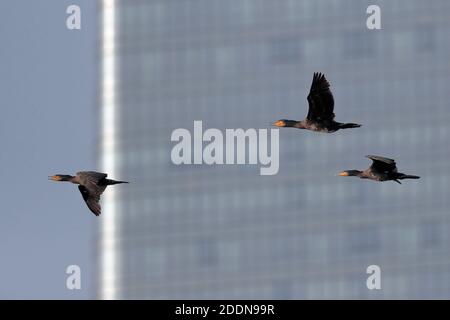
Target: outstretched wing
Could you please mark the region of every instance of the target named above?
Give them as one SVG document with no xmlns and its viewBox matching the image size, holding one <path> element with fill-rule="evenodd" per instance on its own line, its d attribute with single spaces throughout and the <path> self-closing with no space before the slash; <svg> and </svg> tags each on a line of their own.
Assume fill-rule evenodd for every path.
<svg viewBox="0 0 450 320">
<path fill-rule="evenodd" d="M 103 193 L 107 185 L 103 183 L 108 174 L 91 171 L 83 171 L 77 173 L 77 177 L 79 181 L 79 189 L 87 205 L 92 212 L 97 216 L 101 214 L 101 207 L 99 203 L 101 194 Z"/>
<path fill-rule="evenodd" d="M 334 99 L 332 93 L 330 89 L 330 85 L 323 73 L 314 73 L 311 88 L 307 98 L 309 106 L 309 110 L 308 112 L 307 119 L 312 120 L 333 120 L 335 116 L 334 111 Z"/>
<path fill-rule="evenodd" d="M 373 162 L 370 168 L 375 171 L 381 173 L 388 173 L 397 172 L 397 168 L 396 165 L 395 160 L 379 156 L 372 155 L 368 155 L 367 158 L 371 159 Z"/>
<path fill-rule="evenodd" d="M 101 214 L 101 207 L 99 203 L 100 199 L 100 196 L 103 191 L 92 191 L 82 185 L 79 185 L 78 187 L 82 195 L 82 196 L 88 207 L 97 217 Z"/>
<path fill-rule="evenodd" d="M 93 171 L 81 171 L 76 174 L 80 181 L 84 183 L 86 180 L 91 181 L 97 183 L 101 180 L 105 179 L 107 176 L 107 174 L 105 173 L 101 173 Z"/>
</svg>

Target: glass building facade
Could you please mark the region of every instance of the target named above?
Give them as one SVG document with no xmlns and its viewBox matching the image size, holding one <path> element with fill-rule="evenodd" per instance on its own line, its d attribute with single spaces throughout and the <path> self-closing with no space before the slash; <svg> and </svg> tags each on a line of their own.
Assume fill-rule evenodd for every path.
<svg viewBox="0 0 450 320">
<path fill-rule="evenodd" d="M 450 155 L 449 143 L 450 131 L 450 42 L 448 37 L 450 2 L 446 0 L 353 1 L 349 0 L 102 0 L 101 54 L 99 159 L 102 168 L 114 178 L 132 181 L 124 188 L 111 188 L 103 199 L 104 208 L 98 233 L 98 297 L 108 299 L 321 299 L 450 298 L 450 217 L 449 213 Z M 280 170 L 276 176 L 259 176 L 259 165 L 174 165 L 171 161 L 171 132 L 179 127 L 193 131 L 194 120 L 203 120 L 203 128 L 269 128 L 268 124 L 280 118 L 297 119 L 305 117 L 312 74 L 317 71 L 325 73 L 331 83 L 336 105 L 337 121 L 363 123 L 363 128 L 340 131 L 329 135 L 290 129 L 280 130 Z M 376 154 L 396 158 L 400 171 L 422 176 L 422 180 L 380 183 L 336 176 L 340 170 L 365 168 L 371 164 L 365 154 Z M 368 30 L 366 8 L 377 3 L 381 9 L 382 30 Z M 367 290 L 368 265 L 379 265 L 382 273 L 382 290 Z"/>
</svg>

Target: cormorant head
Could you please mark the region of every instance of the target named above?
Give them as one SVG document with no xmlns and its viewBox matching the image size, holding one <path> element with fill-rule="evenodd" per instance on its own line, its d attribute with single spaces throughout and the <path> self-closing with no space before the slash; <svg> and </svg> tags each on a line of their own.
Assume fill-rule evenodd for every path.
<svg viewBox="0 0 450 320">
<path fill-rule="evenodd" d="M 65 175 L 57 174 L 58 175 L 49 176 L 49 180 L 56 181 L 71 181 L 71 180 L 73 177 L 69 175 Z"/>
<path fill-rule="evenodd" d="M 273 123 L 274 126 L 281 127 L 292 127 L 299 122 L 292 120 L 282 119 Z"/>
<path fill-rule="evenodd" d="M 343 171 L 339 173 L 339 176 L 359 176 L 361 172 L 362 171 L 354 170 L 345 170 L 347 171 Z"/>
</svg>

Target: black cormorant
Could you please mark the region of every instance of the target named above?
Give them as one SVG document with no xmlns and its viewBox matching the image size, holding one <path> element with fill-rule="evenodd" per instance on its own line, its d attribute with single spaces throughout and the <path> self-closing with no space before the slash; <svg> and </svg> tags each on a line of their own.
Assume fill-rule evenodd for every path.
<svg viewBox="0 0 450 320">
<path fill-rule="evenodd" d="M 360 124 L 350 123 L 342 123 L 334 121 L 335 116 L 334 111 L 334 99 L 330 89 L 330 85 L 323 73 L 314 73 L 311 88 L 307 98 L 309 106 L 309 110 L 306 119 L 299 121 L 282 119 L 273 123 L 274 126 L 281 127 L 290 127 L 320 132 L 331 133 L 341 129 L 354 128 L 360 127 Z"/>
<path fill-rule="evenodd" d="M 106 180 L 107 174 L 90 171 L 86 171 L 82 172 L 78 172 L 76 176 L 66 175 L 57 174 L 49 177 L 50 180 L 57 181 L 65 181 L 80 185 L 77 187 L 80 191 L 84 200 L 91 211 L 98 217 L 101 213 L 101 207 L 99 203 L 101 194 L 102 194 L 108 185 L 112 185 L 124 183 L 129 183 L 124 181 L 118 181 L 107 179 Z"/>
<path fill-rule="evenodd" d="M 339 175 L 342 176 L 355 176 L 359 177 L 363 179 L 369 179 L 377 181 L 387 181 L 391 180 L 395 181 L 400 184 L 402 183 L 398 180 L 407 179 L 419 179 L 419 176 L 403 174 L 398 172 L 396 165 L 395 160 L 379 156 L 370 155 L 366 156 L 373 161 L 372 165 L 367 169 L 363 171 L 353 170 L 342 171 Z"/>
</svg>

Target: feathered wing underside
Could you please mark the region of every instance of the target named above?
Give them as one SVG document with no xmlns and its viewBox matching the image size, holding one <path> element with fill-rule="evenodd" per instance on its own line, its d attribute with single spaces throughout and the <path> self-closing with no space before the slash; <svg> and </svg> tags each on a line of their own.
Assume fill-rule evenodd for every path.
<svg viewBox="0 0 450 320">
<path fill-rule="evenodd" d="M 101 194 L 103 193 L 106 188 L 106 185 L 98 184 L 107 177 L 107 174 L 90 171 L 85 171 L 83 172 L 78 172 L 77 174 L 80 184 L 78 187 L 89 209 L 98 217 L 101 213 L 101 207 L 99 203 Z"/>
<path fill-rule="evenodd" d="M 369 155 L 368 154 L 367 158 L 371 159 L 373 162 L 370 168 L 375 171 L 381 173 L 393 173 L 397 172 L 397 168 L 396 165 L 395 160 L 379 156 Z"/>
<path fill-rule="evenodd" d="M 309 106 L 309 110 L 308 112 L 307 119 L 315 121 L 333 120 L 335 116 L 334 111 L 334 99 L 332 93 L 330 89 L 330 85 L 323 73 L 314 73 L 311 88 L 307 98 Z"/>
<path fill-rule="evenodd" d="M 102 194 L 106 187 L 98 187 L 94 189 L 89 189 L 85 186 L 83 185 L 79 185 L 78 187 L 82 195 L 82 196 L 88 207 L 97 217 L 101 214 L 101 207 L 99 203 L 101 194 Z"/>
</svg>

